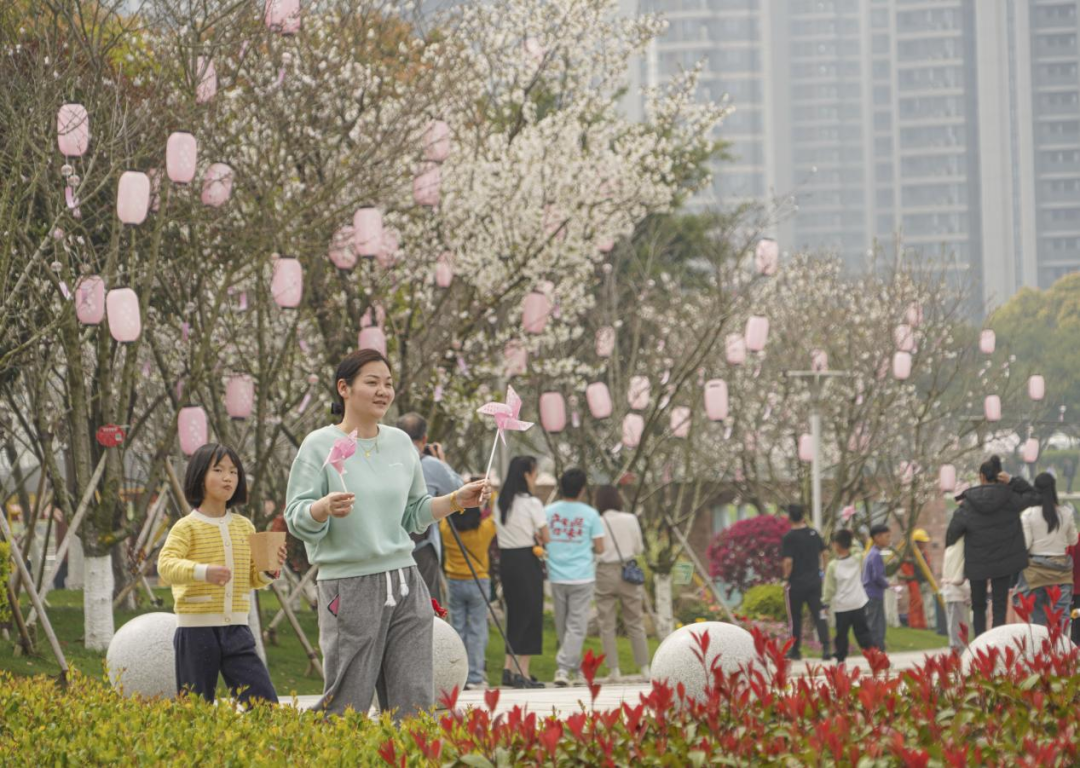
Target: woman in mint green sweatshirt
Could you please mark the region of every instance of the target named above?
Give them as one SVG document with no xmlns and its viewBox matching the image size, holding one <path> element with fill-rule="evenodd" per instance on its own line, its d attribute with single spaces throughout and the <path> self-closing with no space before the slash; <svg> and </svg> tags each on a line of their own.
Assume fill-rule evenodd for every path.
<svg viewBox="0 0 1080 768">
<path fill-rule="evenodd" d="M 380 707 L 400 719 L 434 704 L 432 642 L 434 613 L 429 594 L 412 557 L 413 543 L 408 533 L 418 533 L 449 514 L 482 504 L 488 492 L 484 481 L 473 482 L 444 497 L 428 496 L 417 450 L 405 432 L 380 424 L 395 397 L 389 361 L 375 350 L 360 350 L 343 359 L 335 374 L 337 397 L 331 412 L 342 417 L 342 422 L 310 432 L 301 446 L 290 473 L 285 515 L 289 531 L 304 542 L 310 562 L 318 565 L 320 645 L 324 656 L 324 694 L 316 708 L 339 715 L 349 708 L 366 713 L 377 692 Z M 355 441 L 355 452 L 340 464 L 341 474 L 328 460 L 336 441 Z"/>
</svg>

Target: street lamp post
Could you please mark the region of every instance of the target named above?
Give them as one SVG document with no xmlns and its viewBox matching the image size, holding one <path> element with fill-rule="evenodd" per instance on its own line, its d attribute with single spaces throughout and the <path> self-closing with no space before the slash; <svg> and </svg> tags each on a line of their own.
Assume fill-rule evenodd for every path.
<svg viewBox="0 0 1080 768">
<path fill-rule="evenodd" d="M 812 449 L 812 463 L 811 470 L 812 516 L 815 529 L 822 533 L 823 523 L 821 491 L 821 418 L 820 405 L 824 387 L 829 379 L 849 376 L 850 372 L 824 370 L 812 371 L 787 371 L 783 374 L 790 378 L 805 379 L 809 384 L 811 396 L 810 424 Z"/>
</svg>

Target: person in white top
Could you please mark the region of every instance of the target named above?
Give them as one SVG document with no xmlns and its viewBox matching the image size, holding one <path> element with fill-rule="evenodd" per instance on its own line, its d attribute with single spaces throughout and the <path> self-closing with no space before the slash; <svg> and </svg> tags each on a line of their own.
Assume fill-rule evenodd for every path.
<svg viewBox="0 0 1080 768">
<path fill-rule="evenodd" d="M 534 496 L 538 468 L 536 458 L 529 456 L 517 456 L 512 459 L 508 469 L 506 481 L 498 498 L 495 512 L 496 538 L 499 549 L 499 576 L 506 608 L 508 649 L 504 662 L 503 685 L 518 688 L 545 687 L 529 676 L 529 659 L 543 652 L 543 632 L 544 572 L 540 558 L 543 546 L 550 540 L 543 503 Z M 516 655 L 520 669 L 514 663 L 510 650 Z"/>
<path fill-rule="evenodd" d="M 1020 515 L 1030 564 L 1024 571 L 1021 585 L 1027 595 L 1035 595 L 1035 606 L 1031 618 L 1032 623 L 1043 625 L 1048 624 L 1048 611 L 1061 610 L 1063 630 L 1068 635 L 1072 602 L 1073 578 L 1073 559 L 1067 550 L 1078 542 L 1078 535 L 1071 507 L 1059 506 L 1054 475 L 1042 473 L 1035 478 L 1034 487 L 1041 497 L 1042 505 L 1027 509 Z M 1048 591 L 1055 586 L 1061 590 L 1060 598 L 1052 605 Z"/>
<path fill-rule="evenodd" d="M 641 528 L 635 515 L 622 511 L 623 501 L 617 488 L 609 485 L 597 487 L 594 500 L 606 532 L 603 551 L 597 557 L 595 596 L 602 645 L 613 683 L 621 679 L 616 639 L 616 612 L 620 604 L 623 625 L 631 643 L 635 662 L 642 676 L 648 681 L 650 659 L 643 618 L 644 612 L 644 586 L 629 583 L 623 579 L 623 564 L 629 560 L 641 556 L 645 550 Z"/>
</svg>

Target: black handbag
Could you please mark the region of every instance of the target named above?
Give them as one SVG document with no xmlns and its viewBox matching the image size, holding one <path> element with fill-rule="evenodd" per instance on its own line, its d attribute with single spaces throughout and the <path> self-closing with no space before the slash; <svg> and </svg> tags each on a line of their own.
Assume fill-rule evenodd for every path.
<svg viewBox="0 0 1080 768">
<path fill-rule="evenodd" d="M 622 569 L 621 576 L 624 581 L 632 585 L 641 585 L 645 584 L 646 578 L 644 572 L 637 562 L 636 558 L 624 559 L 616 538 L 606 519 L 603 520 L 606 526 L 610 537 L 615 546 L 617 553 L 622 564 Z"/>
</svg>

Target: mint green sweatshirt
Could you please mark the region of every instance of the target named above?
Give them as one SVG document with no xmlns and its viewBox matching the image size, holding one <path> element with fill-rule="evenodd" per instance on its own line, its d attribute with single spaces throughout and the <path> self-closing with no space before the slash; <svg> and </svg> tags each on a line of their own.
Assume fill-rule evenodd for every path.
<svg viewBox="0 0 1080 768">
<path fill-rule="evenodd" d="M 377 450 L 372 448 L 373 441 L 358 441 L 356 453 L 344 462 L 345 474 L 341 477 L 333 466 L 324 464 L 335 440 L 348 436 L 335 426 L 328 426 L 310 433 L 305 439 L 292 465 L 288 484 L 285 517 L 289 531 L 305 543 L 309 562 L 319 565 L 318 581 L 378 574 L 416 565 L 411 553 L 414 545 L 408 534 L 423 532 L 433 521 L 431 497 L 427 492 L 418 452 L 406 432 L 380 424 Z M 353 511 L 345 517 L 331 517 L 323 523 L 316 522 L 310 513 L 311 505 L 331 491 L 344 491 L 356 494 Z M 371 449 L 371 458 L 364 458 L 366 449 Z"/>
</svg>

